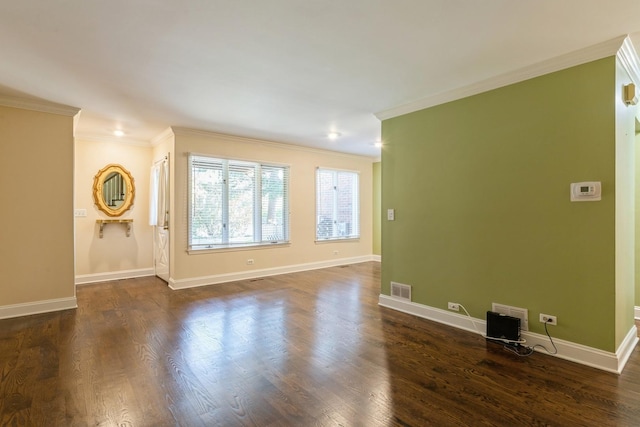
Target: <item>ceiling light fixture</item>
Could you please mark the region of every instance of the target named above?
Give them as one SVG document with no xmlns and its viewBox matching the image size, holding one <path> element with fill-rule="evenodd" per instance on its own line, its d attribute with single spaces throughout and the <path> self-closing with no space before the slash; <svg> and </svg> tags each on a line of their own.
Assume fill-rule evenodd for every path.
<svg viewBox="0 0 640 427">
<path fill-rule="evenodd" d="M 328 133 L 328 138 L 332 140 L 334 140 L 341 136 L 341 133 L 333 131 Z"/>
<path fill-rule="evenodd" d="M 116 137 L 120 137 L 124 136 L 124 131 L 118 129 L 113 132 Z"/>
</svg>

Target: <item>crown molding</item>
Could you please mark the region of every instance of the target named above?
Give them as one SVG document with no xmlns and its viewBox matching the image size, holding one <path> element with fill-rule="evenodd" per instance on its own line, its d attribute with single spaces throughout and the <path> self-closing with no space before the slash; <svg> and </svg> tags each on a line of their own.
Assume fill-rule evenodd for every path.
<svg viewBox="0 0 640 427">
<path fill-rule="evenodd" d="M 175 136 L 173 129 L 169 127 L 156 136 L 151 139 L 151 145 L 155 147 L 165 140 L 171 137 Z"/>
<path fill-rule="evenodd" d="M 510 72 L 475 83 L 431 96 L 379 112 L 374 115 L 380 120 L 385 120 L 431 107 L 485 92 L 547 74 L 607 57 L 616 55 L 629 36 L 624 35 L 602 43 L 566 54 Z"/>
<path fill-rule="evenodd" d="M 54 114 L 73 117 L 77 115 L 80 111 L 80 108 L 73 107 L 65 105 L 37 99 L 22 98 L 18 97 L 4 95 L 0 95 L 0 106 L 16 108 L 34 111 Z"/>
<path fill-rule="evenodd" d="M 622 45 L 617 54 L 617 56 L 622 66 L 629 75 L 632 81 L 636 86 L 640 86 L 640 59 L 630 37 L 626 37 L 624 40 Z"/>
<path fill-rule="evenodd" d="M 292 144 L 263 140 L 245 137 L 224 134 L 208 131 L 173 126 L 171 128 L 175 136 L 186 135 L 200 136 L 210 138 L 214 138 L 221 141 L 233 143 L 247 143 L 273 147 L 286 150 L 300 151 L 317 154 L 329 154 L 348 158 L 367 159 L 373 162 L 375 158 L 370 156 L 346 153 L 325 149 L 303 146 Z"/>
</svg>

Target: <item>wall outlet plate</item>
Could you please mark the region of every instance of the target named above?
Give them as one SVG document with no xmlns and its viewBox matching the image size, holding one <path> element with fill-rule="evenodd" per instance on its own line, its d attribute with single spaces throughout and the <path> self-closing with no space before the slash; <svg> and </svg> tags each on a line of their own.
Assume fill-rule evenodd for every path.
<svg viewBox="0 0 640 427">
<path fill-rule="evenodd" d="M 539 319 L 541 323 L 545 323 L 551 325 L 557 325 L 557 317 L 552 315 L 549 315 L 541 313 Z"/>
</svg>

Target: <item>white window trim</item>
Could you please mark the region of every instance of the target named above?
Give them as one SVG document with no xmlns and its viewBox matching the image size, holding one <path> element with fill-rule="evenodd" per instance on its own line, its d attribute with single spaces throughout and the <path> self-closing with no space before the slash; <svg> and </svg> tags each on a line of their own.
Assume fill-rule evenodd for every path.
<svg viewBox="0 0 640 427">
<path fill-rule="evenodd" d="M 314 223 L 315 227 L 315 243 L 318 244 L 327 243 L 350 242 L 359 241 L 361 234 L 361 220 L 360 197 L 360 171 L 327 167 L 317 166 L 315 174 L 315 219 Z M 340 236 L 318 239 L 318 172 L 322 170 L 327 171 L 331 171 L 336 173 L 341 172 L 345 172 L 353 174 L 357 176 L 357 194 L 356 213 L 352 212 L 352 216 L 357 219 L 357 225 L 358 231 L 357 235 L 351 236 Z M 334 203 L 334 210 L 337 209 L 337 203 Z M 337 217 L 334 211 L 333 217 Z"/>
<path fill-rule="evenodd" d="M 195 153 L 188 153 L 188 172 L 187 189 L 188 193 L 187 244 L 186 252 L 190 254 L 240 250 L 247 250 L 272 247 L 290 246 L 290 165 L 267 162 L 262 162 L 224 157 L 220 157 L 207 154 Z M 261 198 L 262 184 L 261 167 L 269 167 L 282 168 L 286 170 L 285 187 L 286 195 L 283 209 L 285 213 L 284 224 L 284 239 L 275 241 L 263 241 L 236 243 L 204 244 L 191 244 L 191 209 L 193 201 L 192 187 L 193 179 L 193 157 L 203 157 L 208 158 L 215 162 L 222 162 L 223 168 L 223 174 L 228 180 L 229 163 L 258 165 L 256 176 L 254 206 L 259 207 L 254 212 L 254 236 L 262 236 Z M 228 193 L 223 198 L 222 223 L 229 224 Z M 223 227 L 223 241 L 229 241 L 228 227 Z"/>
</svg>

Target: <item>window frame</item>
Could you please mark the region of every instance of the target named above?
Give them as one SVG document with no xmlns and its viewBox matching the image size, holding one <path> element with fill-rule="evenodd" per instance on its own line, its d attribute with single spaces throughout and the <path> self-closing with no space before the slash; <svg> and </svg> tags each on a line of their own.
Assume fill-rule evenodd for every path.
<svg viewBox="0 0 640 427">
<path fill-rule="evenodd" d="M 188 201 L 187 210 L 187 253 L 202 253 L 214 251 L 250 249 L 264 247 L 286 245 L 290 244 L 290 165 L 222 157 L 206 154 L 188 153 L 188 164 L 187 195 Z M 194 209 L 194 179 L 194 161 L 211 164 L 212 169 L 220 164 L 223 181 L 220 185 L 222 190 L 221 201 L 221 214 L 220 223 L 222 223 L 221 242 L 193 243 Z M 229 224 L 231 220 L 230 206 L 229 171 L 234 168 L 241 168 L 249 167 L 254 169 L 252 193 L 253 240 L 248 242 L 232 242 L 230 237 Z M 282 195 L 282 224 L 280 225 L 282 238 L 275 240 L 264 240 L 262 216 L 263 211 L 262 198 L 264 194 L 262 179 L 263 168 L 279 169 L 283 170 Z"/>
<path fill-rule="evenodd" d="M 315 174 L 315 243 L 322 243 L 344 241 L 354 241 L 360 238 L 361 211 L 360 200 L 360 171 L 317 166 Z M 352 184 L 355 191 L 351 198 L 351 209 L 350 216 L 352 220 L 350 224 L 351 230 L 348 235 L 340 235 L 337 225 L 339 220 L 337 212 L 339 208 L 338 204 L 339 196 L 337 185 L 338 174 L 352 174 L 356 182 Z M 325 216 L 320 210 L 320 175 L 323 171 L 333 174 L 333 180 L 334 188 L 332 214 L 332 237 L 322 237 L 319 235 L 321 218 Z"/>
</svg>

